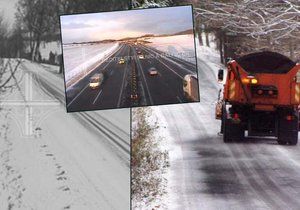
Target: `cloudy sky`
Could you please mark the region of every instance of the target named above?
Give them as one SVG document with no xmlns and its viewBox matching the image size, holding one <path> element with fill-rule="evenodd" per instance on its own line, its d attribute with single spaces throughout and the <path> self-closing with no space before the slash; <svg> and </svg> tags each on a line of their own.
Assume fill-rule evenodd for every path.
<svg viewBox="0 0 300 210">
<path fill-rule="evenodd" d="M 133 37 L 148 34 L 163 34 L 179 32 L 188 29 L 192 29 L 193 25 L 192 18 L 192 11 L 190 6 L 184 6 L 182 7 L 178 7 L 160 8 L 139 10 L 123 11 L 116 12 L 96 13 L 73 15 L 69 15 L 61 16 L 62 41 L 65 43 L 78 42 L 95 41 L 107 39 L 119 39 L 127 37 Z"/>
</svg>

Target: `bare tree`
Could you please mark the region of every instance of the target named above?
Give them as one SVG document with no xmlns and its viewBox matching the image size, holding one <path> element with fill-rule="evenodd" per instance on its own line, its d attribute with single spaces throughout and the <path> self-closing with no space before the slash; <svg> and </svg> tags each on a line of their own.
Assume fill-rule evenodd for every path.
<svg viewBox="0 0 300 210">
<path fill-rule="evenodd" d="M 256 50 L 266 49 L 273 50 L 283 50 L 288 53 L 292 59 L 296 56 L 295 50 L 299 50 L 300 30 L 300 2 L 297 0 L 267 0 L 263 1 L 257 0 L 221 1 L 213 1 L 209 0 L 201 1 L 198 0 L 197 6 L 195 8 L 196 17 L 201 19 L 201 21 L 212 28 L 216 31 L 221 30 L 223 35 L 221 37 L 224 44 L 226 39 L 235 36 L 239 41 L 247 41 L 240 46 L 236 46 L 239 53 L 242 53 L 249 50 L 253 50 L 254 45 Z M 247 48 L 244 44 L 249 45 Z"/>
<path fill-rule="evenodd" d="M 15 72 L 16 73 L 21 62 L 21 60 L 20 59 L 12 61 L 12 60 L 8 58 L 6 59 L 0 58 L 0 93 L 6 92 L 7 90 L 12 88 L 17 85 L 18 85 L 18 82 L 15 76 Z"/>
<path fill-rule="evenodd" d="M 29 42 L 31 59 L 35 61 L 39 61 L 39 57 L 40 53 L 39 49 L 43 36 L 54 31 L 57 26 L 57 17 L 55 17 L 55 6 L 58 1 L 50 0 L 19 0 L 17 8 L 17 13 L 16 15 L 17 19 L 26 33 L 26 37 Z"/>
</svg>

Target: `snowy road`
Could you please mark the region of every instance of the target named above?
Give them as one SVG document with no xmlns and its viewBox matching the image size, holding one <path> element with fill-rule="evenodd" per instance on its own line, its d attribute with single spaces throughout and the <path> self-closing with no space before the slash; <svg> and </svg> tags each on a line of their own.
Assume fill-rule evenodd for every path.
<svg viewBox="0 0 300 210">
<path fill-rule="evenodd" d="M 67 114 L 65 110 L 63 77 L 45 70 L 56 70 L 50 66 L 44 66 L 26 61 L 21 66 L 23 76 L 20 83 L 20 91 L 16 89 L 1 101 L 1 109 L 0 150 L 1 157 L 0 162 L 0 209 L 115 209 L 129 209 L 130 196 L 129 144 L 130 140 L 129 134 L 130 120 L 129 110 L 121 110 Z M 24 97 L 27 102 L 23 101 Z"/>
<path fill-rule="evenodd" d="M 165 132 L 169 134 L 168 142 L 170 153 L 169 187 L 167 197 L 168 209 L 258 209 L 299 209 L 300 205 L 300 156 L 299 145 L 291 147 L 278 145 L 276 141 L 257 139 L 249 139 L 244 142 L 224 144 L 221 136 L 218 136 L 221 122 L 214 119 L 214 103 L 216 102 L 219 88 L 216 79 L 215 71 L 202 60 L 198 60 L 201 103 L 155 107 L 159 122 L 165 126 Z"/>
</svg>

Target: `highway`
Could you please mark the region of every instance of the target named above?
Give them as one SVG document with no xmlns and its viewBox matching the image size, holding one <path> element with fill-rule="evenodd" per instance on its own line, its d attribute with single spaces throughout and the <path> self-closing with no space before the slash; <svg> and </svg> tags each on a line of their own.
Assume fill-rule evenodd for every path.
<svg viewBox="0 0 300 210">
<path fill-rule="evenodd" d="M 218 134 L 220 130 L 220 121 L 215 120 L 214 110 L 219 88 L 214 71 L 202 60 L 198 59 L 198 66 L 200 78 L 200 103 L 155 107 L 159 122 L 163 123 L 170 136 L 168 141 L 170 158 L 170 170 L 168 196 L 168 209 L 220 209 L 299 209 L 300 205 L 300 155 L 299 146 L 280 146 L 275 140 L 267 139 L 246 139 L 245 141 L 225 144 Z"/>
<path fill-rule="evenodd" d="M 196 65 L 175 57 L 164 57 L 162 52 L 143 45 L 138 45 L 122 44 L 118 51 L 82 79 L 70 88 L 67 89 L 67 108 L 68 112 L 104 109 L 119 108 L 137 106 L 169 104 L 187 102 L 183 94 L 183 89 L 182 85 L 183 77 L 187 74 L 192 74 L 196 72 Z M 97 73 L 103 73 L 105 76 L 104 82 L 96 89 L 91 89 L 89 86 L 90 77 Z M 158 74 L 151 76 L 148 71 L 152 66 L 158 70 Z M 133 91 L 132 86 L 134 82 L 136 86 L 137 98 L 131 98 Z M 120 58 L 125 58 L 125 64 L 119 64 L 118 62 Z M 134 81 L 132 78 L 133 71 L 136 72 Z M 144 59 L 137 56 L 144 55 Z"/>
</svg>

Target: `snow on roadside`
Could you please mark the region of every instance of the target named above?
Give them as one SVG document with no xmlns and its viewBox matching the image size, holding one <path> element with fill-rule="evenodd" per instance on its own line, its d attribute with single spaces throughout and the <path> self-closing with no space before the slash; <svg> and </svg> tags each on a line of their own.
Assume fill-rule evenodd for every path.
<svg viewBox="0 0 300 210">
<path fill-rule="evenodd" d="M 158 124 L 158 128 L 156 132 L 155 133 L 155 139 L 159 140 L 158 144 L 161 150 L 163 151 L 167 151 L 168 153 L 168 163 L 169 165 L 173 163 L 177 160 L 183 158 L 181 148 L 173 143 L 174 140 L 168 130 L 167 120 L 165 119 L 163 114 L 162 112 L 162 108 L 158 106 L 154 107 L 152 107 L 152 111 L 153 115 L 152 114 L 151 120 L 157 122 Z M 162 186 L 164 186 L 165 193 L 162 195 L 160 203 L 161 203 L 162 208 L 160 209 L 172 209 L 177 208 L 173 205 L 176 203 L 176 196 L 177 196 L 172 188 L 173 184 L 174 181 L 172 177 L 174 177 L 174 171 L 171 171 L 169 166 L 164 172 L 163 175 L 162 173 L 163 179 Z"/>
<path fill-rule="evenodd" d="M 63 94 L 63 79 L 57 74 L 51 73 L 59 67 L 48 65 L 46 69 L 52 71 L 48 73 L 43 65 L 24 60 L 16 76 L 18 78 L 22 78 L 20 85 L 22 94 L 16 89 L 5 97 L 7 103 L 1 104 L 0 119 L 0 209 L 96 209 L 120 209 L 129 208 L 129 169 L 110 148 L 103 144 L 106 138 L 99 133 L 92 132 L 80 123 L 74 114 L 67 114 L 64 108 L 59 103 L 49 107 L 46 102 L 56 101 L 42 90 L 42 85 L 29 78 L 38 76 L 45 77 L 52 81 Z M 26 120 L 33 121 L 29 129 L 34 131 L 32 136 L 22 132 L 21 124 L 27 124 Z M 40 102 L 40 106 L 31 106 L 26 103 L 20 103 L 26 95 L 34 102 Z M 14 101 L 20 105 L 8 104 Z M 29 73 L 22 77 L 18 75 L 24 73 Z M 33 72 L 39 73 L 37 75 L 31 74 Z"/>
<path fill-rule="evenodd" d="M 148 107 L 146 108 L 138 108 L 133 111 L 133 141 L 132 146 L 133 150 L 132 163 L 132 178 L 133 182 L 132 189 L 133 194 L 132 199 L 133 209 L 151 210 L 154 209 L 166 209 L 166 202 L 165 198 L 167 187 L 167 181 L 166 174 L 169 163 L 168 153 L 164 143 L 165 139 L 161 137 L 158 131 L 159 128 L 156 116 L 152 115 L 152 108 Z"/>
<path fill-rule="evenodd" d="M 156 49 L 187 61 L 193 63 L 195 63 L 195 54 L 194 41 L 194 37 L 191 33 L 187 35 L 181 35 L 162 37 L 155 37 L 147 39 L 144 40 L 147 41 L 152 42 L 147 44 L 148 45 L 152 47 L 157 48 Z"/>
<path fill-rule="evenodd" d="M 199 40 L 197 36 L 196 39 L 196 43 L 197 59 L 198 59 L 202 61 L 215 71 L 215 74 L 216 76 L 219 69 L 224 69 L 224 65 L 220 62 L 220 55 L 216 48 L 215 39 L 213 35 L 208 35 L 211 45 L 210 47 L 206 46 L 202 46 L 199 44 Z M 202 36 L 203 41 L 205 38 L 204 33 Z"/>
<path fill-rule="evenodd" d="M 177 204 L 178 200 L 178 193 L 174 187 L 178 185 L 174 179 L 177 171 L 170 169 L 175 166 L 172 164 L 178 163 L 178 161 L 183 159 L 182 148 L 175 143 L 176 139 L 169 133 L 168 127 L 167 120 L 162 112 L 168 109 L 158 106 L 151 107 L 151 115 L 147 120 L 151 125 L 157 123 L 157 128 L 154 133 L 154 137 L 153 139 L 154 143 L 158 145 L 160 151 L 167 151 L 168 155 L 168 160 L 170 167 L 168 167 L 164 170 L 159 173 L 162 178 L 160 191 L 163 192 L 159 197 L 154 200 L 150 200 L 145 199 L 136 206 L 140 207 L 135 209 L 145 209 L 149 210 L 156 209 L 176 209 L 178 208 Z M 200 46 L 197 37 L 196 39 L 197 59 L 202 60 L 201 65 L 197 67 L 200 69 L 203 64 L 209 67 L 204 69 L 212 69 L 213 72 L 212 75 L 217 75 L 218 69 L 223 68 L 224 70 L 224 66 L 220 62 L 218 51 L 214 49 L 214 43 L 212 43 L 212 47 Z M 211 72 L 206 72 L 206 74 L 211 74 Z M 217 82 L 216 78 L 212 78 L 216 81 Z M 171 106 L 177 106 L 176 104 Z M 199 76 L 201 79 L 201 74 Z"/>
<path fill-rule="evenodd" d="M 84 44 L 80 45 L 63 45 L 63 55 L 65 74 L 66 84 L 67 88 L 69 88 L 76 83 L 90 72 L 96 67 L 100 64 L 104 62 L 107 58 L 121 48 L 118 42 L 113 44 L 96 44 L 88 45 Z"/>
</svg>

